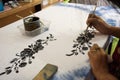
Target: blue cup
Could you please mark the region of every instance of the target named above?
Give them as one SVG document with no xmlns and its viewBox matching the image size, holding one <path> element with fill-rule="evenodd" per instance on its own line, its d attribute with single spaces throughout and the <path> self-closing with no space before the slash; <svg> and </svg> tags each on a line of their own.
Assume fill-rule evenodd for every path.
<svg viewBox="0 0 120 80">
<path fill-rule="evenodd" d="M 3 2 L 0 0 L 0 11 L 3 11 L 4 9 Z"/>
</svg>

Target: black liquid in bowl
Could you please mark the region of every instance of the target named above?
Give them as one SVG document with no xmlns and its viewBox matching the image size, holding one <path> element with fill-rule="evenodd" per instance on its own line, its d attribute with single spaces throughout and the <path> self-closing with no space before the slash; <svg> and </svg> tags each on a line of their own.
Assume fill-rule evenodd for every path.
<svg viewBox="0 0 120 80">
<path fill-rule="evenodd" d="M 24 25 L 25 31 L 32 31 L 40 27 L 40 18 L 38 17 L 28 17 L 23 20 L 24 21 Z"/>
</svg>

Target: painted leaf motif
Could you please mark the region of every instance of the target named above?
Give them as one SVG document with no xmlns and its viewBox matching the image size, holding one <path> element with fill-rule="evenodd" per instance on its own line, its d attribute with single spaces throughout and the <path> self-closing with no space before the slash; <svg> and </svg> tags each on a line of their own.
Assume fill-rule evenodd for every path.
<svg viewBox="0 0 120 80">
<path fill-rule="evenodd" d="M 5 71 L 7 72 L 6 73 L 7 75 L 11 73 L 13 71 L 10 69 Z"/>
<path fill-rule="evenodd" d="M 9 62 L 12 63 L 18 60 L 16 59 L 18 58 L 15 58 L 11 61 Z"/>
<path fill-rule="evenodd" d="M 75 53 L 70 53 L 72 54 L 66 54 L 66 56 L 71 56 Z"/>
<path fill-rule="evenodd" d="M 4 72 L 0 73 L 0 75 L 2 75 L 6 73 L 7 72 Z"/>
<path fill-rule="evenodd" d="M 20 67 L 24 67 L 28 64 L 26 62 L 22 62 L 19 66 Z"/>
<path fill-rule="evenodd" d="M 82 47 L 83 50 L 88 50 L 88 47 Z"/>
<path fill-rule="evenodd" d="M 4 69 L 10 69 L 12 67 L 7 67 Z"/>
</svg>

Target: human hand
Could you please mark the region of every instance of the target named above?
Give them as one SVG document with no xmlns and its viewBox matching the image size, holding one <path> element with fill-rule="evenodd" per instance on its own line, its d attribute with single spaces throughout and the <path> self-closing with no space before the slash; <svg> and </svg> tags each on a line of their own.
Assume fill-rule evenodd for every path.
<svg viewBox="0 0 120 80">
<path fill-rule="evenodd" d="M 88 18 L 86 24 L 87 22 L 87 25 L 91 24 L 89 25 L 92 26 L 100 32 L 104 34 L 109 34 L 110 30 L 110 27 L 112 26 L 109 25 L 101 18 L 100 17 L 93 14 L 89 14 Z"/>
<path fill-rule="evenodd" d="M 101 76 L 99 75 L 103 75 L 107 73 L 108 73 L 108 69 L 107 60 L 107 56 L 103 49 L 101 48 L 96 44 L 94 44 L 90 49 L 90 51 L 88 53 L 89 58 L 91 67 L 94 75 L 97 77 Z"/>
</svg>

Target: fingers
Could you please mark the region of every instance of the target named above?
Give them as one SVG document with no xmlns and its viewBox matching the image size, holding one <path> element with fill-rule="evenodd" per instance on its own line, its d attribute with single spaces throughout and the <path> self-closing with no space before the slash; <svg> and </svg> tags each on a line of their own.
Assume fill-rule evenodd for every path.
<svg viewBox="0 0 120 80">
<path fill-rule="evenodd" d="M 98 20 L 103 20 L 98 16 L 97 16 L 94 14 L 89 14 L 88 18 L 86 23 L 89 24 L 93 24 L 94 22 L 94 24 L 98 22 Z"/>
<path fill-rule="evenodd" d="M 96 48 L 100 46 L 96 45 L 98 44 L 94 44 L 90 49 L 90 52 L 89 50 L 88 54 L 90 58 L 92 54 L 96 54 Z"/>
<path fill-rule="evenodd" d="M 100 48 L 97 44 L 93 44 L 93 46 L 89 49 L 92 50 L 96 50 L 96 51 L 100 49 Z"/>
<path fill-rule="evenodd" d="M 98 54 L 101 48 L 96 44 L 94 44 L 90 49 L 90 51 L 88 53 L 89 56 L 93 54 Z"/>
<path fill-rule="evenodd" d="M 101 48 L 96 44 L 92 44 L 94 45 L 90 48 L 90 52 L 96 52 L 101 50 L 103 48 Z"/>
<path fill-rule="evenodd" d="M 88 18 L 97 18 L 102 19 L 100 17 L 94 14 L 89 14 Z"/>
<path fill-rule="evenodd" d="M 86 23 L 87 25 L 91 24 L 89 25 L 93 25 L 92 26 L 97 24 L 98 23 L 98 19 L 96 18 L 89 18 Z"/>
<path fill-rule="evenodd" d="M 92 44 L 94 45 L 90 48 L 92 49 L 93 48 L 99 47 L 98 44 L 94 43 L 96 44 Z"/>
<path fill-rule="evenodd" d="M 104 50 L 101 48 L 96 44 L 94 44 L 90 49 L 90 51 L 88 53 L 89 56 L 94 54 L 101 55 L 106 55 Z"/>
<path fill-rule="evenodd" d="M 97 52 L 92 50 L 88 52 L 88 53 L 89 58 L 96 57 L 92 55 L 97 54 L 95 53 Z"/>
</svg>

